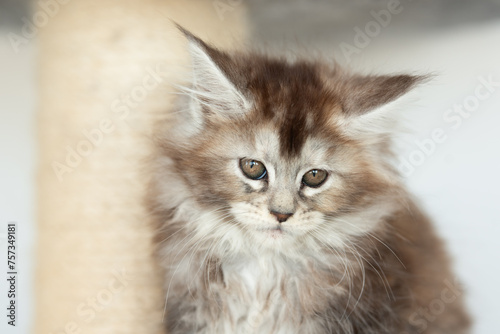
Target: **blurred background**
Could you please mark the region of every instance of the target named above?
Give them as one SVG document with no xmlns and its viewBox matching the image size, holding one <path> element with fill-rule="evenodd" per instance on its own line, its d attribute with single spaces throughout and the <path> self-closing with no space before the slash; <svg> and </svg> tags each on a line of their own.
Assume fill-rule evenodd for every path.
<svg viewBox="0 0 500 334">
<path fill-rule="evenodd" d="M 497 282 L 500 272 L 496 264 L 500 255 L 500 130 L 500 0 L 467 1 L 463 0 L 320 0 L 241 1 L 222 1 L 226 6 L 217 8 L 220 1 L 213 1 L 215 14 L 223 21 L 234 6 L 246 6 L 251 32 L 251 46 L 277 54 L 307 54 L 333 60 L 356 71 L 375 73 L 409 72 L 414 73 L 434 73 L 434 80 L 418 89 L 419 99 L 411 103 L 403 115 L 410 130 L 397 138 L 398 166 L 411 189 L 432 217 L 452 254 L 456 271 L 466 288 L 468 305 L 475 319 L 474 333 L 489 334 L 498 332 L 498 302 L 500 287 Z M 10 221 L 18 223 L 19 261 L 19 314 L 16 328 L 8 327 L 4 318 L 0 325 L 0 333 L 30 333 L 33 317 L 34 245 L 36 233 L 34 191 L 37 158 L 36 145 L 36 87 L 37 31 L 26 31 L 25 26 L 39 6 L 39 2 L 16 0 L 0 0 L 0 244 L 1 254 L 6 254 L 6 226 Z M 4 310 L 6 283 L 2 278 L 0 285 L 0 308 Z"/>
</svg>

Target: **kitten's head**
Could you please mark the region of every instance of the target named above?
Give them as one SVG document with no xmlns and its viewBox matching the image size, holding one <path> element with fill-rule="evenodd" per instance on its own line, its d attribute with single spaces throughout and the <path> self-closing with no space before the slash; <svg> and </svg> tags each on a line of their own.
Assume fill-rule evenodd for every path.
<svg viewBox="0 0 500 334">
<path fill-rule="evenodd" d="M 189 88 L 185 88 L 185 109 L 181 112 L 172 137 L 166 145 L 179 186 L 184 185 L 188 196 L 215 219 L 198 219 L 193 227 L 215 238 L 225 238 L 233 247 L 277 250 L 284 253 L 325 246 L 342 246 L 350 236 L 355 236 L 372 231 L 384 216 L 391 213 L 396 200 L 398 186 L 396 174 L 387 162 L 389 131 L 392 123 L 387 115 L 388 105 L 414 87 L 423 78 L 409 75 L 385 76 L 356 76 L 321 64 L 303 61 L 290 62 L 253 54 L 227 54 L 212 47 L 187 32 L 193 64 L 193 81 Z"/>
</svg>

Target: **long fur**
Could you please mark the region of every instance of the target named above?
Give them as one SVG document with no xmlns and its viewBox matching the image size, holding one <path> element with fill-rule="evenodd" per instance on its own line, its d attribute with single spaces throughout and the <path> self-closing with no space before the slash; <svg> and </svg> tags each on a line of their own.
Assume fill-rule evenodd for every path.
<svg viewBox="0 0 500 334">
<path fill-rule="evenodd" d="M 170 334 L 198 333 L 321 334 L 440 333 L 459 334 L 468 332 L 469 321 L 441 242 L 435 235 L 427 217 L 419 210 L 389 163 L 391 122 L 384 120 L 384 106 L 411 90 L 423 77 L 406 75 L 362 77 L 318 63 L 305 61 L 291 62 L 250 53 L 228 55 L 186 32 L 193 61 L 193 77 L 180 108 L 185 110 L 169 128 L 159 127 L 157 154 L 152 164 L 154 173 L 148 200 L 157 229 L 158 258 L 165 269 L 166 327 Z M 268 172 L 264 180 L 251 180 L 245 176 L 238 164 L 243 157 L 263 162 Z M 302 175 L 312 169 L 324 169 L 329 173 L 325 183 L 316 189 L 302 185 Z M 272 211 L 293 213 L 285 222 L 278 222 Z M 455 298 L 442 300 L 451 290 Z M 445 308 L 437 310 L 440 299 Z"/>
</svg>

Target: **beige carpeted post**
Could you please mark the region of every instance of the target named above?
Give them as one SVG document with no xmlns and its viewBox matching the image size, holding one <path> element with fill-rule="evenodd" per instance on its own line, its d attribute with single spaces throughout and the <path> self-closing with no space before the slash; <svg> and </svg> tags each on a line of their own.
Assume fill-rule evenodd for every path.
<svg viewBox="0 0 500 334">
<path fill-rule="evenodd" d="M 151 232 L 147 214 L 142 204 L 147 177 L 143 167 L 144 160 L 151 150 L 151 130 L 155 119 L 164 117 L 171 109 L 174 89 L 172 85 L 185 70 L 188 63 L 184 39 L 173 26 L 171 19 L 216 45 L 229 49 L 235 40 L 240 44 L 245 37 L 244 7 L 241 1 L 91 0 L 54 0 L 58 7 L 53 7 L 50 20 L 40 31 L 40 66 L 39 70 L 40 100 L 38 131 L 40 158 L 39 166 L 37 271 L 35 332 L 41 334 L 58 333 L 122 333 L 145 334 L 162 332 L 163 300 L 161 276 L 152 257 Z"/>
</svg>

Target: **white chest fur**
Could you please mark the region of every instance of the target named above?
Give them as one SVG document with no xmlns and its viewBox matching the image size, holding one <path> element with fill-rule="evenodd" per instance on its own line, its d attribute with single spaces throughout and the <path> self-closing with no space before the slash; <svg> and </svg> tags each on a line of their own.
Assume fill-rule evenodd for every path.
<svg viewBox="0 0 500 334">
<path fill-rule="evenodd" d="M 274 259 L 262 258 L 260 259 L 246 259 L 223 266 L 224 278 L 227 290 L 225 295 L 227 298 L 224 302 L 227 311 L 224 318 L 224 333 L 244 333 L 275 334 L 306 333 L 313 332 L 300 327 L 301 317 L 297 293 L 298 283 L 295 279 L 293 273 L 298 268 L 292 268 L 284 261 Z"/>
</svg>

